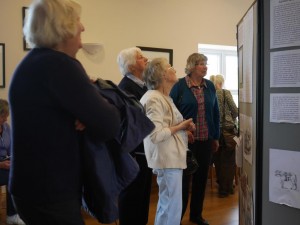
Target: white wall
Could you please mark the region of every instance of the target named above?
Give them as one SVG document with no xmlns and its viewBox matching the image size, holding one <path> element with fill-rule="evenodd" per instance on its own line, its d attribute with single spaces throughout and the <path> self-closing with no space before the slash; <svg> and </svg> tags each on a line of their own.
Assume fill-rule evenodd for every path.
<svg viewBox="0 0 300 225">
<path fill-rule="evenodd" d="M 82 6 L 83 10 L 81 19 L 85 27 L 85 31 L 82 36 L 83 42 L 99 42 L 103 44 L 103 48 L 99 55 L 95 58 L 87 57 L 81 49 L 77 56 L 86 69 L 88 74 L 93 77 L 98 77 L 111 80 L 117 83 L 120 81 L 121 77 L 116 61 L 116 57 L 121 50 L 128 47 L 137 46 L 164 48 L 168 48 L 173 49 L 173 65 L 177 71 L 179 77 L 183 76 L 186 59 L 191 53 L 197 52 L 197 43 L 228 45 L 236 45 L 236 25 L 253 2 L 252 0 L 211 0 L 209 1 L 199 0 L 87 0 L 77 0 Z M 0 98 L 7 98 L 8 89 L 12 73 L 20 61 L 27 53 L 23 51 L 22 34 L 22 7 L 29 5 L 31 1 L 27 0 L 0 0 L 0 43 L 5 43 L 6 53 L 5 57 L 6 61 L 6 88 L 0 90 Z"/>
</svg>

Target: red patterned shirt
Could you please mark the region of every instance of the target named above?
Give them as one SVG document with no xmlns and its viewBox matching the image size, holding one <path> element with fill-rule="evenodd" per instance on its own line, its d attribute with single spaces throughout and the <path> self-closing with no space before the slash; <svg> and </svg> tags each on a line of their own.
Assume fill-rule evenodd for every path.
<svg viewBox="0 0 300 225">
<path fill-rule="evenodd" d="M 204 92 L 204 88 L 208 88 L 207 87 L 205 80 L 203 79 L 200 85 L 201 86 L 196 85 L 190 78 L 191 77 L 187 76 L 185 77 L 187 84 L 187 86 L 190 88 L 194 95 L 197 101 L 198 105 L 198 109 L 196 121 L 195 126 L 196 124 L 196 130 L 194 133 L 195 140 L 205 141 L 208 140 L 208 129 L 207 122 L 205 118 L 205 103 Z"/>
</svg>

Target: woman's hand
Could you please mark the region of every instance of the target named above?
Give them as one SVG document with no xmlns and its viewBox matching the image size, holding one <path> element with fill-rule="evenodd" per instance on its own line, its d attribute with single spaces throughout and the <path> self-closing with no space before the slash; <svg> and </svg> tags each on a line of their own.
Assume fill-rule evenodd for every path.
<svg viewBox="0 0 300 225">
<path fill-rule="evenodd" d="M 191 121 L 188 126 L 186 130 L 192 132 L 194 132 L 196 129 L 196 125 Z"/>
<path fill-rule="evenodd" d="M 9 170 L 10 168 L 10 160 L 7 160 L 0 162 L 0 167 L 1 169 L 5 169 Z"/>
<path fill-rule="evenodd" d="M 195 128 L 195 124 L 193 122 L 191 118 L 186 120 L 185 120 L 180 123 L 181 129 L 184 130 L 193 131 L 193 128 Z"/>
<path fill-rule="evenodd" d="M 195 124 L 193 123 L 191 117 L 190 119 L 184 120 L 180 123 L 175 126 L 171 127 L 170 128 L 172 134 L 173 134 L 180 130 L 184 130 L 193 132 L 195 129 Z"/>
<path fill-rule="evenodd" d="M 192 132 L 187 130 L 186 132 L 187 132 L 188 139 L 188 143 L 190 143 L 190 144 L 194 143 L 195 139 L 194 141 L 194 136 Z"/>
<path fill-rule="evenodd" d="M 78 120 L 76 120 L 75 123 L 75 129 L 81 131 L 83 131 L 85 129 L 85 125 Z"/>
</svg>

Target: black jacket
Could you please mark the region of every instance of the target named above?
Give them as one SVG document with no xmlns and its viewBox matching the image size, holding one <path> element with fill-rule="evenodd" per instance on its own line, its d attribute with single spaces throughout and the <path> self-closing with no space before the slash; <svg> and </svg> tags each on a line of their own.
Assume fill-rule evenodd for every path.
<svg viewBox="0 0 300 225">
<path fill-rule="evenodd" d="M 143 88 L 136 83 L 132 80 L 126 76 L 124 76 L 122 80 L 120 82 L 118 86 L 121 89 L 127 93 L 127 94 L 135 96 L 138 99 L 136 100 L 140 100 L 142 96 L 146 93 L 147 89 L 146 86 Z M 131 153 L 134 157 L 136 153 L 139 154 L 145 154 L 144 151 L 144 146 L 142 141 L 136 148 L 135 148 L 133 152 L 131 152 Z"/>
<path fill-rule="evenodd" d="M 105 143 L 94 139 L 85 134 L 83 139 L 84 179 L 83 202 L 84 208 L 91 214 L 97 218 L 100 223 L 111 223 L 118 219 L 118 197 L 120 192 L 134 180 L 139 170 L 138 165 L 129 153 L 139 145 L 148 134 L 154 129 L 154 125 L 143 112 L 143 107 L 135 97 L 128 95 L 117 87 L 115 84 L 110 81 L 99 80 L 96 81 L 96 85 L 100 93 L 111 103 L 119 109 L 121 116 L 120 132 L 113 140 Z"/>
</svg>

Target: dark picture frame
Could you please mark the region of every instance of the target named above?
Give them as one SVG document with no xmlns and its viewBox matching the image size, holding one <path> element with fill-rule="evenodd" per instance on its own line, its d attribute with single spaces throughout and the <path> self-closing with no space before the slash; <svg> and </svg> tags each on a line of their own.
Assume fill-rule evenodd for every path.
<svg viewBox="0 0 300 225">
<path fill-rule="evenodd" d="M 22 7 L 22 28 L 23 28 L 25 20 L 26 14 L 27 16 L 28 8 L 29 7 Z M 26 41 L 24 35 L 23 36 L 23 50 L 25 51 L 29 51 L 31 48 L 27 42 Z"/>
<path fill-rule="evenodd" d="M 159 57 L 163 57 L 168 59 L 170 65 L 172 66 L 173 64 L 173 49 L 160 48 L 150 47 L 136 46 L 141 49 L 145 57 L 146 56 L 151 62 L 151 59 Z"/>
<path fill-rule="evenodd" d="M 0 88 L 5 88 L 5 45 L 4 43 L 0 43 Z"/>
</svg>

